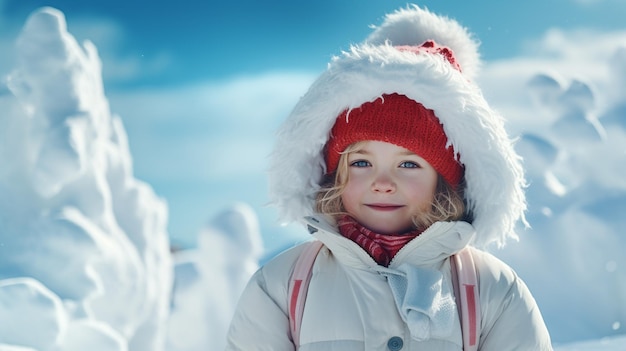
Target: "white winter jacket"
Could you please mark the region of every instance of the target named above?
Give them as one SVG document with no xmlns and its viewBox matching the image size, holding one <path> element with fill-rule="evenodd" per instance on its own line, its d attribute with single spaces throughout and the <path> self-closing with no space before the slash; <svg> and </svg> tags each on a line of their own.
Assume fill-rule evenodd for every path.
<svg viewBox="0 0 626 351">
<path fill-rule="evenodd" d="M 300 338 L 302 351 L 333 350 L 462 350 L 461 326 L 456 308 L 449 316 L 452 322 L 442 329 L 434 330 L 429 338 L 422 340 L 411 333 L 396 305 L 388 277 L 411 266 L 420 273 L 408 280 L 409 289 L 420 280 L 420 275 L 435 273 L 442 277 L 441 286 L 444 293 L 452 286 L 450 256 L 464 248 L 474 235 L 474 228 L 466 222 L 437 222 L 400 250 L 387 268 L 380 266 L 357 244 L 337 233 L 336 229 L 318 218 L 309 217 L 307 226 L 314 237 L 324 243 L 314 265 L 302 322 Z M 482 321 L 480 331 L 479 351 L 531 350 L 552 350 L 550 338 L 536 303 L 526 286 L 511 268 L 490 254 L 476 249 L 472 251 L 478 274 Z M 288 283 L 296 260 L 304 246 L 300 245 L 280 254 L 255 273 L 242 295 L 229 330 L 227 350 L 258 350 L 279 351 L 296 349 L 291 339 L 288 316 Z M 431 319 L 431 326 L 439 322 Z M 434 291 L 435 296 L 445 295 Z"/>
</svg>

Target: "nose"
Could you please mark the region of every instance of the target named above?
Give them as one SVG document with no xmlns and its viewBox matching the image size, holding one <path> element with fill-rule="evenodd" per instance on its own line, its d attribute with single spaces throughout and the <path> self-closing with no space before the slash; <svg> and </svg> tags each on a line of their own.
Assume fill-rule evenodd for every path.
<svg viewBox="0 0 626 351">
<path fill-rule="evenodd" d="M 391 177 L 385 174 L 377 174 L 372 183 L 371 190 L 377 193 L 394 193 L 396 190 L 396 184 Z"/>
</svg>

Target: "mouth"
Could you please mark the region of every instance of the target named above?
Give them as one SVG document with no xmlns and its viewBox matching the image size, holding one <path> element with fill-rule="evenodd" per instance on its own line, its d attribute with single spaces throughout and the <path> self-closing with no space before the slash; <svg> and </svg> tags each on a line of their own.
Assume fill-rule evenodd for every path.
<svg viewBox="0 0 626 351">
<path fill-rule="evenodd" d="M 379 203 L 376 203 L 372 204 L 364 204 L 369 208 L 378 211 L 393 211 L 401 208 L 405 206 L 402 205 L 390 204 Z"/>
</svg>

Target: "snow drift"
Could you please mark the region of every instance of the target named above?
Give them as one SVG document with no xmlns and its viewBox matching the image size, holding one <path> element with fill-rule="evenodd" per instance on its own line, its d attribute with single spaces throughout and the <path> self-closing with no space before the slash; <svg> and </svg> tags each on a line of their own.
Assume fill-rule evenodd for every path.
<svg viewBox="0 0 626 351">
<path fill-rule="evenodd" d="M 172 268 L 167 231 L 167 209 L 164 201 L 157 197 L 149 186 L 134 178 L 126 134 L 119 117 L 110 114 L 101 79 L 101 64 L 95 47 L 89 41 L 80 46 L 66 30 L 63 13 L 50 8 L 43 8 L 28 19 L 16 43 L 17 66 L 7 79 L 7 92 L 0 96 L 0 165 L 0 331 L 0 345 L 18 345 L 40 350 L 161 350 L 164 338 L 164 323 L 168 315 L 171 290 Z"/>
</svg>

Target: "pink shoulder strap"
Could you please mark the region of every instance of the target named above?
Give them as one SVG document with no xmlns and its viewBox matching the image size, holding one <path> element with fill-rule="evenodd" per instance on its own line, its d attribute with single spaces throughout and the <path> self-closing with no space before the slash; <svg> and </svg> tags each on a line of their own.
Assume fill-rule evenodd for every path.
<svg viewBox="0 0 626 351">
<path fill-rule="evenodd" d="M 306 297 L 311 276 L 312 268 L 315 260 L 323 244 L 320 241 L 316 240 L 307 244 L 298 258 L 295 264 L 293 273 L 290 280 L 288 289 L 289 305 L 289 312 L 290 328 L 294 344 L 298 350 L 300 342 L 299 338 L 300 334 L 300 330 Z"/>
<path fill-rule="evenodd" d="M 463 351 L 477 351 L 479 339 L 481 320 L 477 275 L 473 258 L 470 249 L 466 248 L 451 257 L 454 291 L 458 304 L 463 336 Z M 295 264 L 288 288 L 290 329 L 295 348 L 299 348 L 300 327 L 302 322 L 303 311 L 314 262 L 323 244 L 319 241 L 312 241 L 306 245 Z"/>
<path fill-rule="evenodd" d="M 463 336 L 463 351 L 474 351 L 478 350 L 481 320 L 481 313 L 476 269 L 470 249 L 466 247 L 451 258 L 453 276 L 452 280 L 456 297 L 460 304 L 458 304 Z"/>
</svg>

